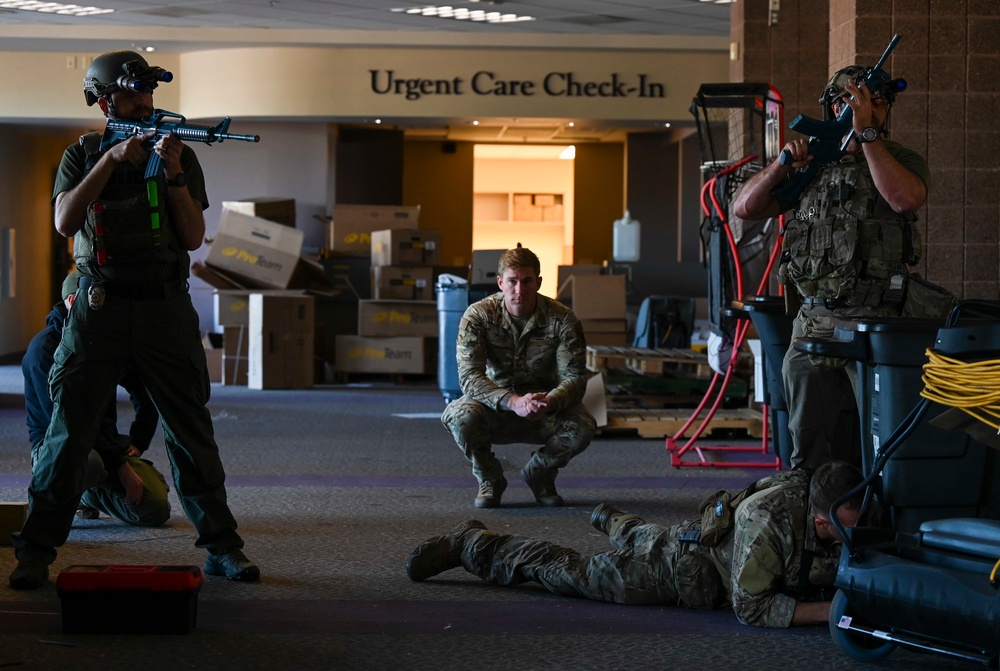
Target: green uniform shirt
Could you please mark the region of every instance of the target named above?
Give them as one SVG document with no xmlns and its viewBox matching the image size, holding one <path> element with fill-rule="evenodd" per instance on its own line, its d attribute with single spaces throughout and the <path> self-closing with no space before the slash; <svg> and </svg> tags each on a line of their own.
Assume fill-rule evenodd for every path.
<svg viewBox="0 0 1000 671">
<path fill-rule="evenodd" d="M 833 586 L 837 571 L 841 549 L 840 542 L 823 545 L 816 536 L 814 523 L 808 505 L 809 483 L 807 474 L 802 471 L 792 471 L 775 477 L 785 478 L 786 482 L 749 496 L 736 510 L 730 582 L 734 612 L 742 623 L 754 626 L 781 628 L 790 627 L 797 600 L 818 600 L 823 589 Z"/>
<path fill-rule="evenodd" d="M 509 393 L 547 392 L 556 402 L 556 412 L 561 411 L 582 401 L 586 388 L 586 345 L 581 324 L 569 308 L 547 297 L 539 295 L 536 309 L 521 329 L 516 327 L 505 307 L 502 293 L 498 292 L 468 307 L 460 323 L 457 345 L 458 372 L 464 396 L 500 410 L 500 402 Z"/>
<path fill-rule="evenodd" d="M 159 197 L 162 203 L 160 222 L 167 248 L 151 257 L 144 257 L 138 263 L 116 262 L 103 266 L 93 263 L 80 263 L 80 272 L 84 276 L 112 283 L 147 284 L 176 281 L 188 277 L 190 262 L 189 254 L 177 244 L 175 236 L 171 234 L 167 203 L 170 192 L 160 180 Z M 123 201 L 146 193 L 145 164 L 137 166 L 127 163 L 117 164 L 99 199 L 109 201 Z M 78 143 L 68 147 L 64 152 L 55 180 L 52 202 L 59 194 L 77 187 L 85 176 L 87 155 L 83 144 Z M 203 210 L 208 207 L 204 176 L 195 152 L 185 145 L 181 158 L 182 169 L 187 180 L 187 187 L 192 198 L 200 203 Z M 149 225 L 149 212 L 140 212 L 135 215 L 137 225 Z"/>
</svg>

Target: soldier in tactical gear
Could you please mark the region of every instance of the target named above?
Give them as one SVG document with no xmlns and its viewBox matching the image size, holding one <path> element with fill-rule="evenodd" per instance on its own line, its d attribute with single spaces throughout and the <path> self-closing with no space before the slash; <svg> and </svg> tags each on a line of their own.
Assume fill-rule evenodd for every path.
<svg viewBox="0 0 1000 671">
<path fill-rule="evenodd" d="M 474 506 L 481 508 L 498 507 L 507 484 L 502 465 L 493 453 L 492 444 L 522 442 L 542 445 L 520 472 L 539 504 L 547 506 L 564 505 L 554 483 L 558 470 L 589 445 L 596 431 L 596 422 L 582 404 L 586 383 L 586 346 L 581 324 L 567 307 L 538 293 L 541 283 L 539 258 L 532 252 L 519 246 L 504 253 L 498 264 L 497 282 L 501 291 L 468 307 L 460 323 L 457 345 L 458 370 L 463 396 L 449 403 L 442 416 L 442 423 L 449 429 L 470 463 L 480 485 Z"/>
<path fill-rule="evenodd" d="M 782 202 L 773 192 L 813 161 L 808 138 L 793 139 L 784 146 L 790 161 L 778 159 L 749 180 L 734 200 L 733 214 L 745 219 L 763 219 L 793 210 L 786 226 L 779 276 L 798 311 L 791 337 L 831 338 L 834 317 L 944 317 L 954 297 L 907 270 L 920 259 L 920 243 L 915 212 L 925 203 L 931 182 L 928 164 L 919 154 L 887 139 L 887 120 L 901 81 L 880 77 L 886 84 L 871 92 L 862 79 L 869 69 L 857 64 L 834 73 L 820 99 L 826 119 L 839 117 L 847 105 L 854 116 L 844 157 L 822 168 L 805 188 L 798 202 Z M 782 369 L 789 414 L 789 429 L 792 439 L 791 467 L 814 468 L 834 458 L 860 464 L 860 432 L 857 422 L 856 371 L 843 360 L 804 354 L 789 346 Z"/>
<path fill-rule="evenodd" d="M 444 535 L 432 538 L 416 547 L 405 565 L 410 580 L 421 581 L 458 566 L 492 584 L 510 586 L 533 580 L 557 594 L 614 603 L 653 605 L 680 605 L 699 610 L 712 610 L 731 605 L 740 621 L 751 626 L 778 628 L 827 622 L 843 539 L 829 517 L 831 506 L 863 480 L 858 469 L 844 462 L 829 462 L 812 474 L 802 470 L 783 472 L 758 481 L 732 499 L 741 501 L 729 517 L 730 525 L 706 537 L 713 506 L 708 506 L 709 515 L 667 527 L 647 522 L 602 503 L 592 512 L 591 525 L 608 536 L 613 550 L 588 556 L 546 541 L 492 532 L 476 519 L 463 522 Z M 863 499 L 860 491 L 838 507 L 835 514 L 844 528 L 857 526 Z M 720 492 L 707 501 L 731 500 Z"/>
<path fill-rule="evenodd" d="M 143 144 L 155 135 L 134 136 L 101 151 L 99 134 L 93 132 L 65 150 L 56 178 L 53 197 L 56 231 L 74 239 L 74 257 L 81 276 L 79 294 L 68 315 L 49 380 L 53 412 L 29 485 L 30 511 L 22 529 L 12 538 L 18 563 L 8 580 L 14 589 L 36 589 L 46 581 L 58 547 L 66 541 L 83 489 L 82 480 L 91 446 L 95 444 L 102 418 L 126 369 L 138 373 L 159 412 L 177 494 L 198 535 L 195 545 L 208 551 L 204 572 L 237 580 L 257 580 L 261 572 L 242 552 L 243 542 L 227 502 L 224 473 L 208 408 L 210 382 L 196 314 L 188 292 L 189 252 L 201 246 L 206 229 L 202 212 L 208 205 L 203 174 L 195 153 L 175 136 L 162 136 L 149 151 Z M 111 119 L 140 121 L 153 113 L 152 90 L 172 77 L 161 68 L 150 67 L 138 53 L 114 50 L 93 60 L 85 80 L 85 99 Z M 163 171 L 147 183 L 144 168 L 153 151 L 162 159 Z"/>
</svg>

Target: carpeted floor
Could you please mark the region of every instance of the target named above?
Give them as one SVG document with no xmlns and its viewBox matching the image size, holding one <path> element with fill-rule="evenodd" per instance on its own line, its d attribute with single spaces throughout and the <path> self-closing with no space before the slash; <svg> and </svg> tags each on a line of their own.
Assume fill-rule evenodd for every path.
<svg viewBox="0 0 1000 671">
<path fill-rule="evenodd" d="M 197 626 L 187 635 L 67 635 L 62 632 L 60 601 L 52 581 L 38 591 L 16 592 L 5 585 L 15 560 L 9 546 L 0 550 L 0 669 L 143 669 L 547 669 L 870 669 L 851 660 L 833 644 L 825 627 L 770 631 L 742 627 L 731 612 L 700 613 L 673 607 L 623 607 L 554 596 L 537 587 L 500 588 L 486 585 L 459 569 L 420 584 L 408 581 L 403 566 L 413 546 L 467 518 L 478 518 L 493 529 L 543 537 L 582 551 L 604 551 L 608 541 L 588 524 L 593 507 L 604 500 L 655 521 L 675 522 L 692 516 L 700 499 L 719 488 L 738 488 L 768 472 L 755 469 L 671 468 L 663 441 L 619 434 L 601 436 L 560 475 L 558 484 L 568 506 L 556 509 L 537 508 L 517 474 L 532 449 L 525 445 L 498 446 L 510 484 L 501 509 L 477 511 L 472 504 L 476 486 L 467 464 L 437 419 L 444 405 L 434 381 L 406 384 L 322 386 L 308 391 L 253 391 L 238 387 L 214 387 L 211 408 L 227 473 L 230 502 L 247 543 L 246 553 L 262 567 L 261 584 L 240 584 L 207 577 L 198 597 Z M 175 511 L 167 527 L 149 530 L 130 528 L 109 519 L 79 520 L 52 568 L 54 575 L 71 564 L 202 564 L 204 554 L 193 546 L 194 532 L 171 493 Z M 0 367 L 0 501 L 25 501 L 29 465 L 19 367 Z M 967 665 L 938 656 L 896 651 L 881 666 L 890 669 L 953 669 Z M 112 628 L 115 620 L 157 617 L 139 607 L 131 611 L 98 614 Z M 147 456 L 164 468 L 166 459 L 159 433 Z M 123 424 L 132 415 L 123 397 L 118 408 Z"/>
</svg>

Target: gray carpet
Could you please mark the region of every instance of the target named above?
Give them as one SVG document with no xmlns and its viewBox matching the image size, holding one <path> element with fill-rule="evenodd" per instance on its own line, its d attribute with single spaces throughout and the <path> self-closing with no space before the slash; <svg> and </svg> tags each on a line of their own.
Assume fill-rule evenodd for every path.
<svg viewBox="0 0 1000 671">
<path fill-rule="evenodd" d="M 9 546 L 0 550 L 0 669 L 296 669 L 788 669 L 862 669 L 833 644 L 825 627 L 766 632 L 741 626 L 731 612 L 698 613 L 679 608 L 625 607 L 558 597 L 536 587 L 500 588 L 486 585 L 458 568 L 421 584 L 408 581 L 403 566 L 414 545 L 472 516 L 496 530 L 540 536 L 582 551 L 603 551 L 608 541 L 588 525 L 591 509 L 602 500 L 667 524 L 689 517 L 703 497 L 721 487 L 737 488 L 767 472 L 754 469 L 670 468 L 663 441 L 618 434 L 600 437 L 561 474 L 558 483 L 568 505 L 558 509 L 537 508 L 517 474 L 532 449 L 524 444 L 497 447 L 510 483 L 501 510 L 474 510 L 475 483 L 466 462 L 436 418 L 444 406 L 433 379 L 415 383 L 325 386 L 298 393 L 215 386 L 211 407 L 227 473 L 230 502 L 247 543 L 246 553 L 262 567 L 261 584 L 241 584 L 207 577 L 198 597 L 197 626 L 187 635 L 68 635 L 61 632 L 60 601 L 53 582 L 34 592 L 10 591 L 5 580 L 15 563 Z M 204 554 L 193 546 L 194 532 L 171 492 L 174 513 L 168 526 L 150 530 L 131 528 L 109 519 L 79 520 L 53 566 L 53 575 L 71 564 L 202 564 Z M 19 367 L 0 367 L 0 501 L 24 501 L 29 469 Z M 950 669 L 968 666 L 939 656 L 896 651 L 881 666 L 890 669 Z M 156 617 L 139 607 L 133 612 L 102 612 L 110 627 L 119 618 Z M 148 455 L 161 468 L 167 463 L 159 434 Z M 132 416 L 123 396 L 119 403 L 122 423 Z"/>
</svg>

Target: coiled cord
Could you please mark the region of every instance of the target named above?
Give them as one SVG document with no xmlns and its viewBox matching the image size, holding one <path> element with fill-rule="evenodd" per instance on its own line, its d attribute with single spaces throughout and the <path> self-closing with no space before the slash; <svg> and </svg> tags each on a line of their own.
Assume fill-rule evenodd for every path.
<svg viewBox="0 0 1000 671">
<path fill-rule="evenodd" d="M 922 379 L 924 387 L 920 394 L 923 398 L 948 406 L 957 408 L 986 424 L 1000 431 L 1000 360 L 967 362 L 945 356 L 927 348 L 928 363 L 924 364 Z"/>
</svg>

